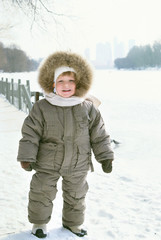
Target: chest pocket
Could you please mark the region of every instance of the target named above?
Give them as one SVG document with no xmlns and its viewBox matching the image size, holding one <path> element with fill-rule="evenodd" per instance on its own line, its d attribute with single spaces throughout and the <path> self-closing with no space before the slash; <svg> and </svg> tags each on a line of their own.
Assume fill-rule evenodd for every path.
<svg viewBox="0 0 161 240">
<path fill-rule="evenodd" d="M 53 137 L 55 134 L 57 137 L 58 133 L 58 127 L 55 121 L 54 120 L 52 121 L 46 121 L 44 125 L 44 133 L 46 137 Z"/>
<path fill-rule="evenodd" d="M 56 107 L 53 107 L 50 112 L 46 112 L 44 126 L 44 137 L 49 138 L 54 137 L 58 137 L 60 134 L 60 130 L 62 127 L 58 117 L 58 114 L 55 108 Z"/>
<path fill-rule="evenodd" d="M 80 107 L 75 108 L 74 111 L 74 116 L 76 120 L 76 132 L 78 136 L 86 136 L 84 135 L 88 136 L 87 135 L 89 136 L 89 118 L 88 113 L 84 107 L 80 105 L 78 106 Z"/>
</svg>

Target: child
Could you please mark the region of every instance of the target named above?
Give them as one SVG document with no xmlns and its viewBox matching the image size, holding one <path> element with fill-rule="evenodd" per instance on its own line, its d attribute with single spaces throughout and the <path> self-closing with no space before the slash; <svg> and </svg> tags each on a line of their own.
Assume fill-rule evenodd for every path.
<svg viewBox="0 0 161 240">
<path fill-rule="evenodd" d="M 29 115 L 25 120 L 22 129 L 22 138 L 19 143 L 18 159 L 25 170 L 30 170 L 34 169 L 36 172 L 32 178 L 30 186 L 28 210 L 28 217 L 30 222 L 33 223 L 32 233 L 39 238 L 45 238 L 47 235 L 46 224 L 50 221 L 53 205 L 53 200 L 55 199 L 57 190 L 57 183 L 60 177 L 62 177 L 63 203 L 62 222 L 63 226 L 78 236 L 82 237 L 88 233 L 80 226 L 84 223 L 85 201 L 85 197 L 88 190 L 88 184 L 86 180 L 87 173 L 90 168 L 93 172 L 93 166 L 91 160 L 91 149 L 93 150 L 96 160 L 102 164 L 102 168 L 104 172 L 108 173 L 112 171 L 113 152 L 110 145 L 110 138 L 105 129 L 104 123 L 99 111 L 90 100 L 85 100 L 85 96 L 90 88 L 92 83 L 92 72 L 90 67 L 82 57 L 76 54 L 67 52 L 58 52 L 48 57 L 41 67 L 39 73 L 39 83 L 44 91 L 45 98 L 35 103 Z"/>
</svg>

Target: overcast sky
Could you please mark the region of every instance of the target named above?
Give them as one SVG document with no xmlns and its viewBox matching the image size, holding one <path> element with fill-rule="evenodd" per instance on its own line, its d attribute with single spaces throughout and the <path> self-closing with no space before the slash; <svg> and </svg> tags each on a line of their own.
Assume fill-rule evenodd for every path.
<svg viewBox="0 0 161 240">
<path fill-rule="evenodd" d="M 134 39 L 137 44 L 148 44 L 161 39 L 161 16 L 160 12 L 161 6 L 161 0 L 67 0 L 55 0 L 53 5 L 50 6 L 54 8 L 56 12 L 72 16 L 71 18 L 65 17 L 58 17 L 57 20 L 61 23 L 55 25 L 54 19 L 47 18 L 47 23 L 45 27 L 45 31 L 40 29 L 36 24 L 33 26 L 32 33 L 30 30 L 31 22 L 27 22 L 27 18 L 14 9 L 9 8 L 8 14 L 4 11 L 2 3 L 0 9 L 0 23 L 11 23 L 15 26 L 8 33 L 2 36 L 0 35 L 1 40 L 4 44 L 15 43 L 20 46 L 22 50 L 26 51 L 28 55 L 34 58 L 44 57 L 56 50 L 65 50 L 70 49 L 78 52 L 83 53 L 85 48 L 89 48 L 94 49 L 97 42 L 112 42 L 115 36 L 118 40 L 127 43 L 129 39 Z M 4 18 L 2 13 L 6 14 Z M 44 13 L 44 20 L 46 17 Z"/>
</svg>

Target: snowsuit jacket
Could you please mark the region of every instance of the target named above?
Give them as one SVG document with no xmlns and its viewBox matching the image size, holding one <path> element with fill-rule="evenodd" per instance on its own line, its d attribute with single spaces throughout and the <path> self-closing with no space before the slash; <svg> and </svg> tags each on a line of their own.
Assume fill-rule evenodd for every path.
<svg viewBox="0 0 161 240">
<path fill-rule="evenodd" d="M 22 133 L 23 137 L 20 141 L 18 156 L 18 161 L 24 161 L 34 163 L 32 165 L 35 170 L 51 170 L 58 169 L 62 175 L 72 174 L 74 172 L 93 170 L 93 166 L 91 160 L 91 149 L 93 149 L 94 155 L 98 162 L 108 159 L 113 159 L 113 152 L 110 145 L 110 138 L 105 129 L 104 123 L 99 111 L 90 101 L 84 101 L 83 103 L 70 107 L 63 107 L 51 105 L 47 100 L 43 99 L 35 103 L 32 110 L 29 115 L 25 120 L 22 129 Z"/>
<path fill-rule="evenodd" d="M 60 171 L 64 174 L 69 174 L 74 171 L 86 171 L 92 168 L 91 155 L 91 149 L 92 147 L 96 159 L 100 162 L 107 159 L 114 159 L 113 152 L 110 145 L 110 140 L 109 136 L 106 132 L 102 118 L 98 109 L 96 109 L 91 101 L 84 101 L 83 103 L 69 107 L 63 107 L 52 105 L 45 99 L 36 102 L 32 110 L 29 115 L 25 120 L 23 125 L 22 132 L 23 137 L 20 141 L 19 145 L 18 160 L 19 161 L 33 162 L 32 166 L 36 169 L 54 169 L 58 164 L 60 167 Z M 76 72 L 76 96 L 84 99 L 91 86 L 93 77 L 93 71 L 87 62 L 79 55 L 69 52 L 56 52 L 48 57 L 42 64 L 39 70 L 38 80 L 41 87 L 45 92 L 49 94 L 53 92 L 53 82 L 55 71 L 58 67 L 67 66 L 74 68 Z"/>
</svg>

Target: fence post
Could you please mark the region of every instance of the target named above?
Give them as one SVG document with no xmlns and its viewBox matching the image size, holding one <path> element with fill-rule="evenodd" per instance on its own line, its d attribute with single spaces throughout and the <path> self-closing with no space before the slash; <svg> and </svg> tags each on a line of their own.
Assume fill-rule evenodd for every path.
<svg viewBox="0 0 161 240">
<path fill-rule="evenodd" d="M 30 81 L 28 80 L 26 80 L 26 89 L 28 94 L 30 98 L 30 102 L 31 100 L 31 96 L 30 85 Z M 29 110 L 30 113 L 30 111 L 32 107 L 31 108 L 28 104 L 28 107 L 26 104 L 26 108 L 27 106 Z"/>
<path fill-rule="evenodd" d="M 39 92 L 35 92 L 34 96 L 35 94 L 35 102 L 39 100 Z"/>
<path fill-rule="evenodd" d="M 18 108 L 20 111 L 22 107 L 21 96 L 21 81 L 22 80 L 18 79 Z"/>
<path fill-rule="evenodd" d="M 30 85 L 30 81 L 28 80 L 26 80 L 26 86 L 29 94 L 31 97 Z"/>
<path fill-rule="evenodd" d="M 7 81 L 7 85 L 6 88 L 7 88 L 6 90 L 7 90 L 7 99 L 11 103 L 11 83 L 9 81 Z M 8 80 L 8 79 L 7 79 Z"/>
<path fill-rule="evenodd" d="M 8 90 L 7 88 L 8 92 L 8 100 L 11 104 L 11 84 L 12 83 L 8 82 L 8 88 L 7 86 Z"/>
<path fill-rule="evenodd" d="M 4 84 L 3 86 L 4 82 L 3 80 L 4 80 L 2 76 L 2 83 L 0 84 L 2 84 L 1 88 L 1 92 L 4 96 Z"/>
<path fill-rule="evenodd" d="M 11 102 L 14 106 L 14 79 L 11 79 Z"/>
<path fill-rule="evenodd" d="M 8 78 L 6 78 L 6 94 L 5 95 L 7 100 L 9 101 L 9 85 Z"/>
<path fill-rule="evenodd" d="M 1 78 L 0 83 L 0 94 L 2 94 L 2 84 L 3 78 Z"/>
</svg>

